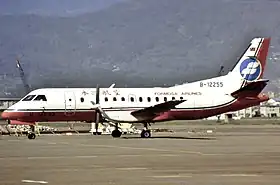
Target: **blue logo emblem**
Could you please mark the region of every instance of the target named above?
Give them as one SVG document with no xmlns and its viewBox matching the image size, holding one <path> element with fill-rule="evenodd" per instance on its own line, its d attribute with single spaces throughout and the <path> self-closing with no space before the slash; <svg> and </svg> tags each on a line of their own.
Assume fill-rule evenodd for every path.
<svg viewBox="0 0 280 185">
<path fill-rule="evenodd" d="M 240 73 L 242 77 L 243 78 L 248 81 L 252 81 L 257 80 L 260 76 L 262 71 L 262 67 L 260 61 L 258 60 L 254 57 L 251 57 L 246 59 L 241 63 L 240 68 Z"/>
</svg>

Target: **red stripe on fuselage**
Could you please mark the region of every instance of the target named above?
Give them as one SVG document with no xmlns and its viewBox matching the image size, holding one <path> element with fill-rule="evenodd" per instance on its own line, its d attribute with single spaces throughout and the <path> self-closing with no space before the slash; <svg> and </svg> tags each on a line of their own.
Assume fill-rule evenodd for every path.
<svg viewBox="0 0 280 185">
<path fill-rule="evenodd" d="M 37 112 L 39 111 L 34 112 L 30 111 L 23 111 L 25 112 L 17 111 L 3 112 L 2 114 L 2 118 L 4 119 L 17 120 L 29 122 L 49 122 L 68 121 L 87 121 L 91 122 L 95 120 L 95 111 L 93 110 L 89 110 L 87 111 L 63 112 L 51 111 Z"/>
</svg>

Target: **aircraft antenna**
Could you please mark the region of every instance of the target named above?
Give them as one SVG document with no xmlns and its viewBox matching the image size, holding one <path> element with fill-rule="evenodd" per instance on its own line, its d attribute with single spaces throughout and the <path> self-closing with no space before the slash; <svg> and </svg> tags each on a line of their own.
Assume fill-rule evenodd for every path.
<svg viewBox="0 0 280 185">
<path fill-rule="evenodd" d="M 223 70 L 224 68 L 223 64 L 220 68 L 219 73 L 218 71 L 218 76 L 222 76 L 222 73 L 225 71 Z"/>
</svg>

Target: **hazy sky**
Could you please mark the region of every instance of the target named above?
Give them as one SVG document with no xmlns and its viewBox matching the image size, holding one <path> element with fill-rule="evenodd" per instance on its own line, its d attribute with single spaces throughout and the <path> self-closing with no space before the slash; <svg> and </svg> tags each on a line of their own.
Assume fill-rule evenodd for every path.
<svg viewBox="0 0 280 185">
<path fill-rule="evenodd" d="M 71 16 L 83 13 L 92 12 L 106 8 L 116 3 L 124 1 L 129 1 L 127 0 L 0 0 L 0 14 L 37 14 L 53 16 Z"/>
</svg>

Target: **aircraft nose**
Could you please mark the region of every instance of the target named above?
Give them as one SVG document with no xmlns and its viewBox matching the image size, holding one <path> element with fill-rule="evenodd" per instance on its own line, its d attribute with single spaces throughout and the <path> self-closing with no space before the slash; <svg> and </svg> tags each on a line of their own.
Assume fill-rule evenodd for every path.
<svg viewBox="0 0 280 185">
<path fill-rule="evenodd" d="M 14 112 L 4 111 L 1 115 L 2 119 L 5 120 L 15 120 L 23 118 L 24 116 L 22 113 L 18 112 Z"/>
</svg>

